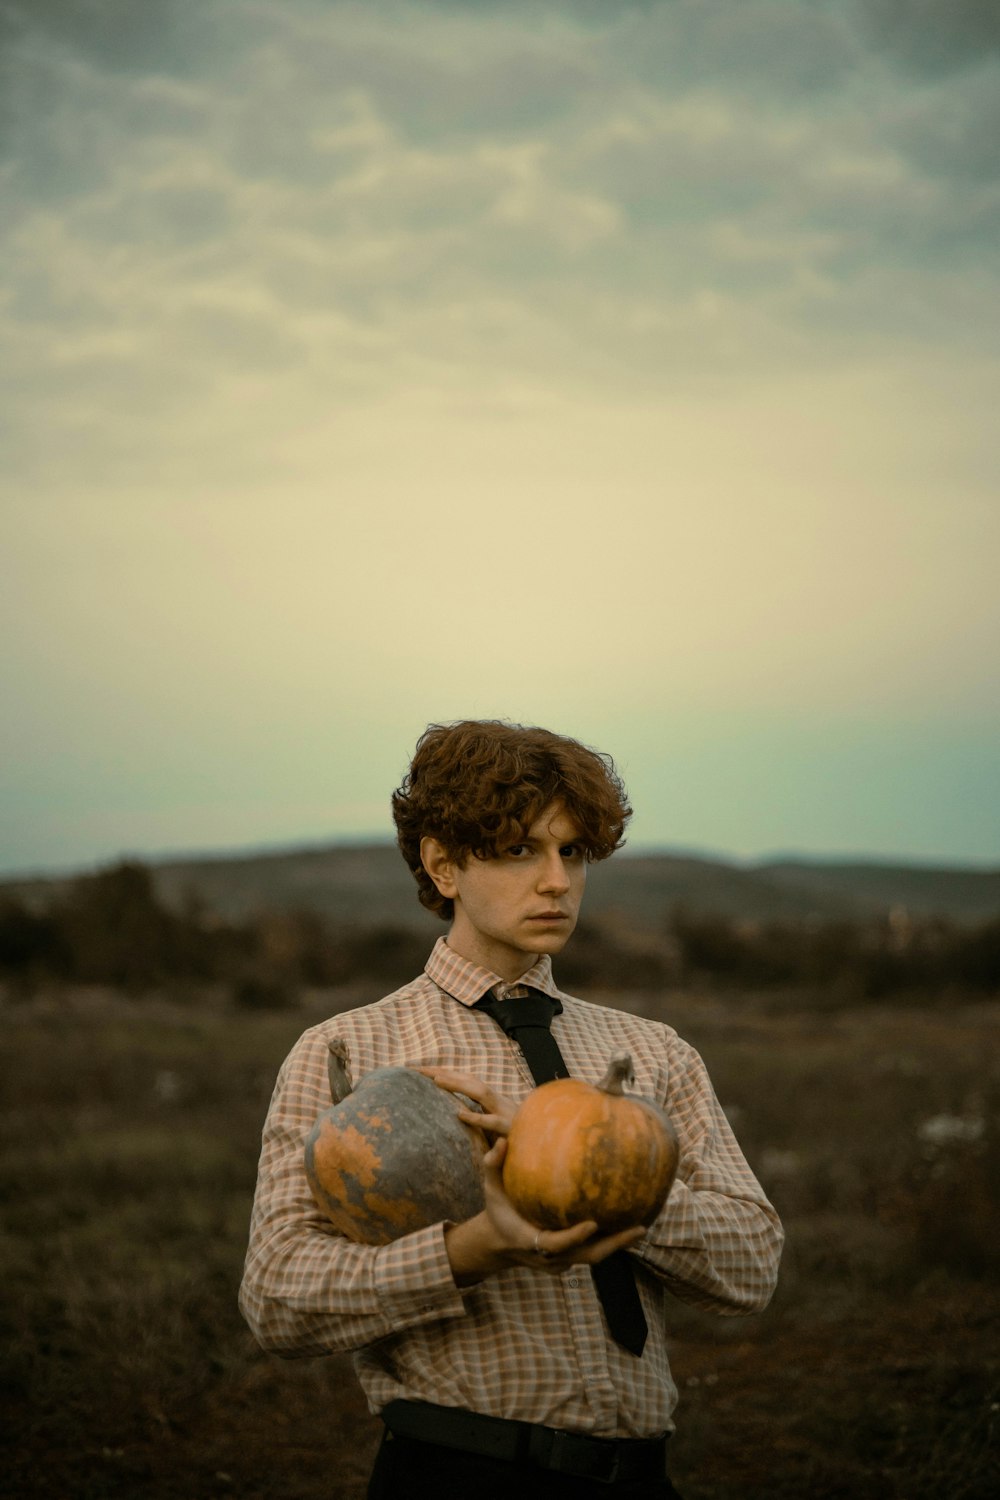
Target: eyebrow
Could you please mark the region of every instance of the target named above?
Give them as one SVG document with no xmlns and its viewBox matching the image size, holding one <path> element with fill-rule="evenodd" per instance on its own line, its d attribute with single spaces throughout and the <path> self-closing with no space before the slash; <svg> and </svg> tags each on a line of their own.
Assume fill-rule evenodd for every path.
<svg viewBox="0 0 1000 1500">
<path fill-rule="evenodd" d="M 560 846 L 570 844 L 585 844 L 585 838 L 581 831 L 576 831 L 569 835 L 556 837 L 556 841 Z M 528 832 L 511 840 L 507 847 L 525 843 L 537 843 L 546 836 L 534 836 Z"/>
</svg>

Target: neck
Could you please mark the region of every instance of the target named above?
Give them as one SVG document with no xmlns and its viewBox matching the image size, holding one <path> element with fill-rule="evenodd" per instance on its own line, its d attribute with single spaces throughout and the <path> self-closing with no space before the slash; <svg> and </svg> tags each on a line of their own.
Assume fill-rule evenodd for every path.
<svg viewBox="0 0 1000 1500">
<path fill-rule="evenodd" d="M 534 967 L 543 955 L 535 954 L 524 954 L 511 951 L 480 951 L 475 944 L 463 943 L 461 936 L 452 929 L 446 940 L 449 948 L 463 958 L 495 974 L 507 983 L 514 984 Z"/>
</svg>

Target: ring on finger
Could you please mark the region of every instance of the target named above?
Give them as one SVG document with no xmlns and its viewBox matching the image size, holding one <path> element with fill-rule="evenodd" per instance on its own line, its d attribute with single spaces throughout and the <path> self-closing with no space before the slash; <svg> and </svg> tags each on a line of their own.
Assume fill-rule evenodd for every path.
<svg viewBox="0 0 1000 1500">
<path fill-rule="evenodd" d="M 552 1251 L 546 1249 L 541 1246 L 540 1241 L 541 1230 L 537 1230 L 533 1247 L 534 1253 L 545 1259 L 551 1258 Z"/>
</svg>

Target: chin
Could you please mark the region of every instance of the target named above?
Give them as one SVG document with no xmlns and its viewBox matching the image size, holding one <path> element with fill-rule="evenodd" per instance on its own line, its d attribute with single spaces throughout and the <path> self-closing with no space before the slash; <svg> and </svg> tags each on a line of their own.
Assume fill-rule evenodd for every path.
<svg viewBox="0 0 1000 1500">
<path fill-rule="evenodd" d="M 563 933 L 540 933 L 530 945 L 530 951 L 536 952 L 542 955 L 554 955 L 560 953 L 566 945 L 572 935 L 571 931 Z"/>
</svg>

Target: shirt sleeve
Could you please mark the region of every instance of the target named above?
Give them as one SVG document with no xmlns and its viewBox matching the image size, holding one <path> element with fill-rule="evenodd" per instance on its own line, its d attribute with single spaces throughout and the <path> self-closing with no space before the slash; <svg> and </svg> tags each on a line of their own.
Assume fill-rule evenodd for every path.
<svg viewBox="0 0 1000 1500">
<path fill-rule="evenodd" d="M 355 1244 L 337 1233 L 314 1205 L 304 1168 L 304 1142 L 316 1119 L 330 1101 L 326 1081 L 326 1045 L 319 1030 L 304 1034 L 280 1071 L 265 1123 L 248 1249 L 239 1298 L 240 1309 L 259 1343 L 267 1350 L 290 1357 L 356 1349 L 408 1328 L 439 1319 L 464 1316 L 466 1306 L 453 1278 L 444 1242 L 444 1224 L 435 1224 L 380 1247 Z"/>
<path fill-rule="evenodd" d="M 679 1041 L 664 1106 L 677 1132 L 681 1152 L 677 1175 L 661 1214 L 631 1252 L 680 1299 L 723 1315 L 762 1311 L 774 1291 L 784 1235 L 778 1216 L 746 1161 L 712 1087 L 705 1065 L 695 1049 Z"/>
</svg>

